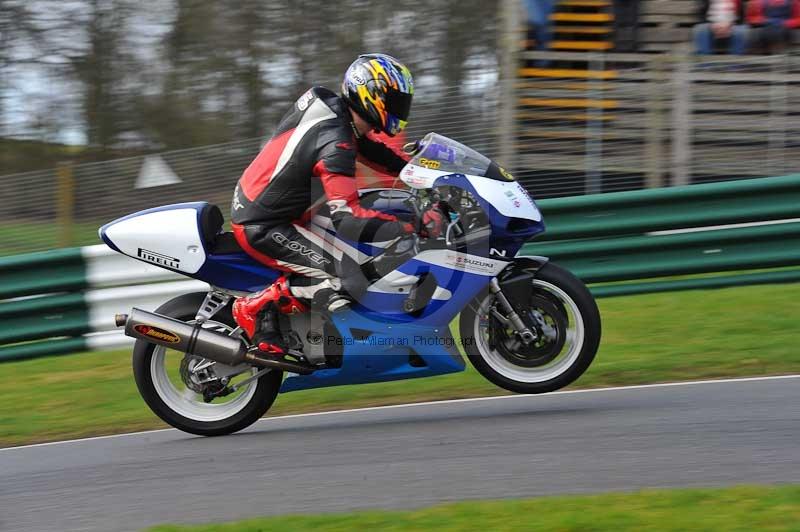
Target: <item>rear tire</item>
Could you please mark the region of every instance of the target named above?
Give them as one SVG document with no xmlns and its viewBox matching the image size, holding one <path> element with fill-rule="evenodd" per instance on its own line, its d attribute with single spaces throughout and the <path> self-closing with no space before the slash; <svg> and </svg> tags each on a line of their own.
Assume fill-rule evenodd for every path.
<svg viewBox="0 0 800 532">
<path fill-rule="evenodd" d="M 568 271 L 552 263 L 547 263 L 535 273 L 531 311 L 544 318 L 542 323 L 548 331 L 548 338 L 539 330 L 539 344 L 529 346 L 520 345 L 517 349 L 504 347 L 514 344 L 514 339 L 502 331 L 503 327 L 488 311 L 495 298 L 487 289 L 480 295 L 460 314 L 460 332 L 467 355 L 473 366 L 492 383 L 510 391 L 527 394 L 547 393 L 565 387 L 582 375 L 594 359 L 601 337 L 600 315 L 593 297 L 583 283 Z"/>
<path fill-rule="evenodd" d="M 133 372 L 137 386 L 142 397 L 153 412 L 164 421 L 175 428 L 189 433 L 206 436 L 215 436 L 229 434 L 246 428 L 264 415 L 274 402 L 282 382 L 282 372 L 278 370 L 271 370 L 249 386 L 245 397 L 237 399 L 238 403 L 227 409 L 221 409 L 212 403 L 205 405 L 199 402 L 187 400 L 186 407 L 183 414 L 169 404 L 178 405 L 176 398 L 172 392 L 168 393 L 163 383 L 159 381 L 158 363 L 170 356 L 179 356 L 179 354 L 165 352 L 162 347 L 137 339 L 133 351 Z M 184 321 L 193 320 L 205 297 L 205 293 L 194 293 L 177 297 L 161 305 L 155 312 Z M 213 316 L 212 320 L 231 329 L 236 327 L 229 305 Z"/>
</svg>

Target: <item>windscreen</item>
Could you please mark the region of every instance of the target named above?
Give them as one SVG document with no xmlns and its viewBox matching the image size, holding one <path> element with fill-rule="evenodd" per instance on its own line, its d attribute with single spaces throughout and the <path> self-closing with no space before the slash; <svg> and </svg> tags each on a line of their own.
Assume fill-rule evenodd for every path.
<svg viewBox="0 0 800 532">
<path fill-rule="evenodd" d="M 485 177 L 491 164 L 491 160 L 472 149 L 456 141 L 435 133 L 428 133 L 419 143 L 419 151 L 409 163 L 422 167 L 444 172 L 465 174 Z"/>
</svg>

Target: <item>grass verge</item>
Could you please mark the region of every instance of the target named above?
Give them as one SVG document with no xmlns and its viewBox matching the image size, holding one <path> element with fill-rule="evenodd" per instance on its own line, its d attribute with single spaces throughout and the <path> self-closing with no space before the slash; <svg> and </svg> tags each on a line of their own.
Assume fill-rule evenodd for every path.
<svg viewBox="0 0 800 532">
<path fill-rule="evenodd" d="M 101 243 L 97 233 L 98 229 L 105 221 L 75 223 L 69 226 L 68 240 L 64 241 L 63 227 L 51 222 L 40 222 L 25 220 L 16 220 L 12 223 L 0 223 L 0 257 L 64 247 L 92 245 Z"/>
<path fill-rule="evenodd" d="M 193 526 L 162 525 L 152 528 L 150 532 L 250 532 L 274 530 L 288 531 L 413 530 L 461 531 L 482 530 L 505 531 L 530 530 L 586 531 L 599 530 L 647 530 L 670 531 L 701 530 L 715 531 L 800 530 L 800 486 L 742 486 L 722 489 L 703 489 L 645 490 L 633 493 L 618 493 L 584 496 L 549 497 L 519 500 L 475 501 L 439 505 L 411 511 L 369 511 L 352 513 L 284 516 L 247 520 L 234 523 Z"/>
<path fill-rule="evenodd" d="M 599 356 L 584 376 L 571 387 L 580 388 L 699 379 L 793 373 L 800 371 L 800 354 L 796 321 L 800 313 L 800 284 L 739 287 L 721 290 L 666 293 L 599 300 L 604 330 Z M 0 365 L 0 446 L 4 446 L 164 427 L 139 398 L 130 370 L 130 353 L 123 351 L 62 356 Z M 469 367 L 467 371 L 454 375 L 389 383 L 339 387 L 291 393 L 279 397 L 269 414 L 274 415 L 409 402 L 504 394 Z"/>
</svg>

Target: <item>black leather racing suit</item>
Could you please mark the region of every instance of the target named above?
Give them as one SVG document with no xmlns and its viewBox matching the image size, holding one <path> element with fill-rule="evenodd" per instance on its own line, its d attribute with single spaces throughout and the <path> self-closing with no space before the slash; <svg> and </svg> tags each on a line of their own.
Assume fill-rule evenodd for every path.
<svg viewBox="0 0 800 532">
<path fill-rule="evenodd" d="M 232 226 L 238 242 L 252 256 L 261 262 L 275 268 L 322 280 L 335 277 L 336 251 L 324 234 L 306 229 L 305 225 L 315 216 L 330 217 L 337 233 L 345 239 L 361 242 L 384 242 L 413 231 L 412 225 L 398 222 L 395 217 L 359 206 L 355 175 L 356 159 L 385 173 L 397 175 L 405 164 L 405 160 L 383 144 L 356 134 L 347 105 L 338 95 L 323 87 L 314 87 L 301 96 L 279 124 L 276 132 L 241 177 L 236 187 L 232 203 Z"/>
</svg>

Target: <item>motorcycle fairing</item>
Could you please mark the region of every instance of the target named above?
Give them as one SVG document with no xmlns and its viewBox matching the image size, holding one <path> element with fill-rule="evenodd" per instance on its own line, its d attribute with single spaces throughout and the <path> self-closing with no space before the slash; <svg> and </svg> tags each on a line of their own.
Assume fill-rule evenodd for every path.
<svg viewBox="0 0 800 532">
<path fill-rule="evenodd" d="M 526 190 L 517 182 L 504 183 L 482 177 L 462 174 L 448 174 L 436 177 L 432 184 L 433 188 L 447 186 L 460 188 L 472 193 L 488 217 L 491 227 L 491 234 L 486 246 L 477 246 L 472 251 L 476 254 L 489 256 L 513 257 L 528 239 L 546 230 L 540 212 Z"/>
<path fill-rule="evenodd" d="M 310 375 L 300 375 L 290 374 L 283 382 L 280 393 L 339 385 L 372 383 L 440 375 L 464 371 L 465 363 L 447 326 L 439 327 L 422 326 L 414 323 L 387 326 L 384 322 L 377 321 L 353 311 L 333 315 L 333 322 L 339 334 L 336 338 L 325 338 L 324 342 L 333 342 L 342 347 L 343 363 L 341 367 L 318 370 Z"/>
<path fill-rule="evenodd" d="M 514 217 L 539 222 L 543 220 L 540 212 L 524 187 L 518 181 L 501 182 L 483 177 L 464 174 L 477 196 L 485 201 L 487 205 L 491 205 L 499 214 L 509 218 Z"/>
<path fill-rule="evenodd" d="M 209 283 L 213 286 L 226 289 L 232 292 L 250 293 L 259 291 L 270 285 L 281 276 L 282 272 L 268 267 L 256 261 L 246 253 L 219 254 L 210 254 L 203 266 L 194 277 Z"/>
<path fill-rule="evenodd" d="M 366 293 L 360 298 L 354 310 L 368 318 L 436 326 L 446 326 L 474 296 L 478 294 L 491 280 L 494 276 L 505 268 L 508 262 L 444 249 L 423 251 L 368 287 Z M 411 315 L 403 310 L 403 304 L 409 295 L 409 290 L 420 277 L 426 274 L 433 276 L 437 286 L 430 299 L 420 313 Z"/>
<path fill-rule="evenodd" d="M 360 384 L 440 375 L 462 371 L 465 365 L 449 329 L 449 323 L 509 262 L 442 249 L 425 251 L 400 266 L 369 287 L 352 310 L 332 315 L 333 322 L 339 334 L 333 341 L 341 342 L 342 367 L 319 370 L 310 375 L 291 375 L 285 379 L 280 391 L 284 392 L 347 384 Z M 403 311 L 402 306 L 408 295 L 408 288 L 423 274 L 434 275 L 437 285 L 433 296 L 419 313 L 410 314 Z"/>
<path fill-rule="evenodd" d="M 204 202 L 193 202 L 163 206 L 140 211 L 120 218 L 102 226 L 99 230 L 99 237 L 112 249 L 141 261 L 184 274 L 189 275 L 197 273 L 205 262 L 207 250 L 199 229 L 201 212 L 208 204 Z"/>
<path fill-rule="evenodd" d="M 341 367 L 321 370 L 306 376 L 291 375 L 284 380 L 281 392 L 347 384 L 378 382 L 439 375 L 461 371 L 466 367 L 447 326 L 471 298 L 475 296 L 508 262 L 442 249 L 425 251 L 398 267 L 373 289 L 350 311 L 333 315 L 333 322 L 337 330 L 344 362 Z M 214 254 L 213 241 L 204 233 L 202 214 L 210 206 L 204 202 L 164 206 L 135 213 L 105 225 L 100 230 L 101 237 L 112 249 L 151 264 L 138 254 L 138 248 L 148 241 L 155 252 L 174 255 L 183 260 L 183 250 L 190 246 L 197 246 L 196 254 L 204 259 L 202 264 L 185 267 L 183 261 L 173 266 L 153 263 L 231 291 L 252 292 L 263 288 L 277 278 L 279 272 L 260 264 L 245 253 Z M 434 275 L 437 285 L 432 298 L 419 314 L 412 316 L 402 311 L 403 302 L 408 296 L 408 287 L 424 274 Z M 403 293 L 391 280 L 406 280 Z M 152 227 L 154 231 L 142 233 L 142 226 Z M 163 213 L 154 219 L 150 216 L 154 213 Z M 408 345 L 399 345 L 406 338 Z M 364 338 L 364 331 L 371 333 Z"/>
<path fill-rule="evenodd" d="M 375 243 L 357 242 L 345 239 L 338 236 L 329 219 L 316 216 L 307 229 L 332 245 L 331 252 L 336 256 L 338 251 L 347 254 L 360 263 L 370 257 L 384 253 L 384 247 Z M 319 222 L 321 218 L 327 222 Z"/>
<path fill-rule="evenodd" d="M 99 236 L 108 246 L 120 253 L 150 264 L 207 282 L 212 285 L 236 292 L 251 292 L 260 290 L 279 277 L 280 272 L 259 263 L 244 252 L 218 254 L 214 252 L 213 243 L 222 225 L 221 218 L 213 219 L 211 211 L 216 208 L 205 202 L 190 202 L 157 207 L 133 213 L 110 222 L 99 229 Z"/>
</svg>

